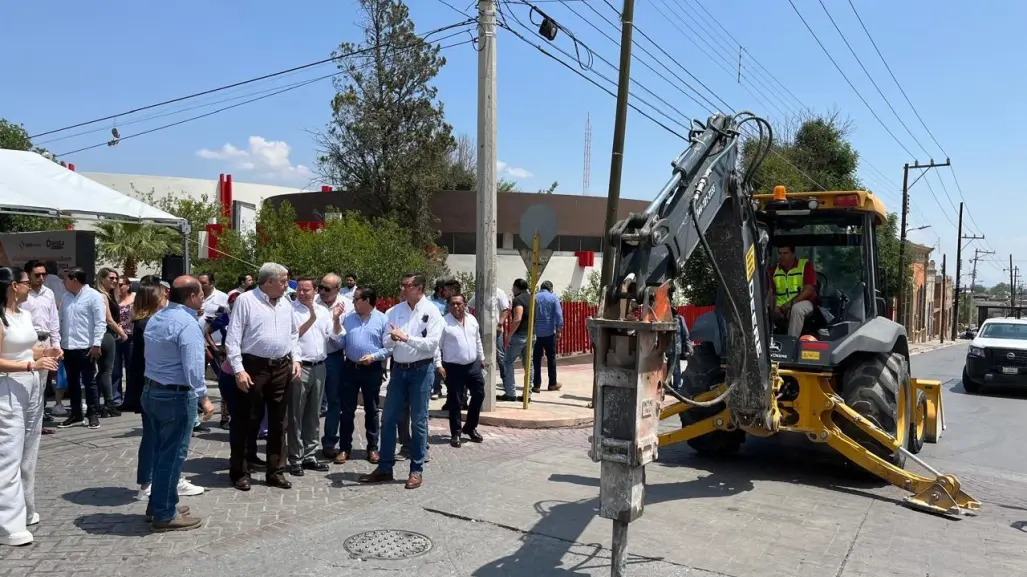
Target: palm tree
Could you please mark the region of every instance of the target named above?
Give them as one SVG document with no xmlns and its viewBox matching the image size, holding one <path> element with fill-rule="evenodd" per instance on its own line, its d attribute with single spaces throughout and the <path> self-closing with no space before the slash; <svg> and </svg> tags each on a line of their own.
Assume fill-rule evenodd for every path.
<svg viewBox="0 0 1027 577">
<path fill-rule="evenodd" d="M 108 262 L 121 265 L 123 277 L 135 277 L 139 264 L 153 264 L 159 262 L 166 253 L 175 249 L 177 241 L 175 233 L 169 228 L 153 225 L 106 222 L 96 226 L 96 247 L 99 258 Z"/>
</svg>

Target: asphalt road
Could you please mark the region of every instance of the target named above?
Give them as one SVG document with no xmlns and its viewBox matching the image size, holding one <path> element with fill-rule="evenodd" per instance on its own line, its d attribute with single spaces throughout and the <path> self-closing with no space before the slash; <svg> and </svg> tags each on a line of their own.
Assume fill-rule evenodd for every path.
<svg viewBox="0 0 1027 577">
<path fill-rule="evenodd" d="M 433 461 L 426 466 L 424 487 L 407 492 L 398 484 L 369 487 L 356 484 L 355 476 L 371 467 L 359 461 L 296 480 L 292 491 L 271 490 L 258 484 L 249 494 L 228 489 L 223 466 L 227 451 L 221 432 L 194 439 L 185 477 L 211 487 L 204 495 L 183 500 L 207 519 L 202 530 L 151 536 L 140 519 L 144 505 L 131 499 L 135 445 L 133 421 L 125 419 L 122 431 L 109 419 L 101 431 L 79 431 L 80 438 L 49 439 L 41 476 L 43 522 L 36 547 L 0 551 L 0 575 L 71 575 L 80 570 L 110 576 L 252 575 L 273 572 L 298 576 L 365 576 L 415 574 L 419 577 L 582 576 L 608 575 L 611 522 L 597 517 L 598 467 L 587 458 L 587 430 L 535 431 L 487 429 L 485 444 L 448 448 L 443 423 L 433 423 Z M 927 445 L 921 455 L 940 470 L 957 475 L 967 491 L 985 503 L 980 516 L 949 519 L 913 511 L 901 505 L 903 491 L 857 475 L 834 457 L 786 442 L 747 442 L 742 454 L 728 459 L 704 459 L 683 445 L 662 450 L 659 462 L 648 467 L 645 516 L 631 525 L 629 577 L 757 577 L 1021 577 L 1027 573 L 1027 479 L 1022 448 L 1027 392 L 993 391 L 973 396 L 964 394 L 959 382 L 965 343 L 913 357 L 913 375 L 945 382 L 946 431 L 939 445 Z M 345 542 L 356 534 L 378 530 L 412 531 L 424 535 L 431 550 L 403 560 L 376 560 L 349 553 Z"/>
</svg>

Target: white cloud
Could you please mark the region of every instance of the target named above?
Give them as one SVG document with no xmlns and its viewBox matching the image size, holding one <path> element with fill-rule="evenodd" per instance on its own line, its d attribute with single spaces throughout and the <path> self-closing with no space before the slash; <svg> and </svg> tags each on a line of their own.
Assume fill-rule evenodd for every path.
<svg viewBox="0 0 1027 577">
<path fill-rule="evenodd" d="M 204 159 L 224 161 L 240 170 L 251 171 L 267 178 L 275 180 L 294 181 L 309 179 L 311 175 L 310 169 L 304 165 L 292 163 L 290 159 L 291 148 L 285 141 L 270 141 L 260 136 L 250 136 L 246 150 L 227 143 L 215 150 L 204 148 L 197 151 L 196 155 Z"/>
<path fill-rule="evenodd" d="M 497 171 L 499 174 L 500 178 L 510 178 L 516 180 L 528 179 L 533 177 L 534 175 L 526 169 L 517 167 L 513 167 L 502 161 L 497 161 Z"/>
</svg>

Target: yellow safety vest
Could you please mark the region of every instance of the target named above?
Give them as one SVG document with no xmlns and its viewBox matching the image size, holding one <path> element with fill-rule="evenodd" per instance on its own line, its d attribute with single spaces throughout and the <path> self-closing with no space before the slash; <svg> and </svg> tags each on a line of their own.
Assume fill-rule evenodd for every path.
<svg viewBox="0 0 1027 577">
<path fill-rule="evenodd" d="M 775 296 L 776 306 L 781 306 L 793 298 L 799 295 L 803 288 L 803 279 L 804 271 L 807 259 L 799 259 L 795 267 L 786 271 L 782 269 L 780 265 L 776 267 L 773 278 L 775 289 Z"/>
</svg>

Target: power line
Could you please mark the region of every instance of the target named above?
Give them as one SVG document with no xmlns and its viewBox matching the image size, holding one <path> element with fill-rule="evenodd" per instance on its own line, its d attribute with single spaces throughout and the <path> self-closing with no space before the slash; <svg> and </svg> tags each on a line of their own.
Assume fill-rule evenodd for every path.
<svg viewBox="0 0 1027 577">
<path fill-rule="evenodd" d="M 927 133 L 943 154 L 948 155 L 937 139 L 936 139 L 902 87 L 898 80 L 869 31 L 852 1 L 848 0 L 849 5 L 860 24 L 867 37 L 870 41 L 892 79 L 907 103 L 916 116 Z"/>
<path fill-rule="evenodd" d="M 841 29 L 832 16 L 823 0 L 818 0 L 829 20 L 869 80 L 901 125 L 912 138 L 924 153 L 931 157 L 931 154 L 917 138 L 905 123 L 900 116 L 871 75 Z"/>
<path fill-rule="evenodd" d="M 329 63 L 370 52 L 381 48 L 386 45 L 376 45 L 323 59 L 305 64 L 226 85 L 136 108 L 123 112 L 43 132 L 30 136 L 32 139 L 85 126 L 176 103 L 227 90 Z M 422 41 L 434 34 L 473 23 L 476 21 L 472 19 L 434 29 L 420 36 Z"/>
<path fill-rule="evenodd" d="M 526 38 L 518 32 L 507 25 L 501 23 L 500 27 L 506 30 L 530 46 L 534 47 L 543 54 L 559 63 L 582 78 L 616 99 L 616 94 L 609 89 L 603 86 L 579 70 L 551 53 L 540 45 Z M 639 108 L 629 101 L 628 106 L 655 124 L 659 126 L 668 132 L 686 141 L 687 137 L 674 130 Z M 643 102 L 643 100 L 635 97 L 636 100 Z M 665 117 L 667 115 L 661 112 Z M 648 103 L 644 103 L 651 107 Z"/>
<path fill-rule="evenodd" d="M 878 122 L 891 137 L 910 157 L 915 156 L 894 134 L 881 119 L 844 72 L 840 66 L 830 53 L 801 13 L 792 0 L 788 0 L 789 4 L 818 44 L 821 49 L 829 59 L 836 69 Z"/>
<path fill-rule="evenodd" d="M 294 84 L 267 94 L 224 107 L 199 115 L 191 117 L 136 133 L 119 137 L 118 142 L 150 134 L 194 121 L 278 95 L 342 74 L 344 72 L 336 72 Z M 78 153 L 105 146 L 109 146 L 108 142 L 103 142 L 56 155 L 60 157 Z M 472 40 L 466 40 L 439 48 L 444 49 L 475 42 Z"/>
</svg>

